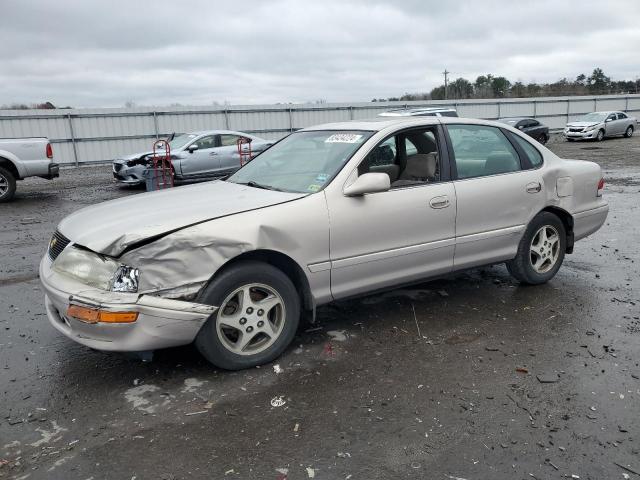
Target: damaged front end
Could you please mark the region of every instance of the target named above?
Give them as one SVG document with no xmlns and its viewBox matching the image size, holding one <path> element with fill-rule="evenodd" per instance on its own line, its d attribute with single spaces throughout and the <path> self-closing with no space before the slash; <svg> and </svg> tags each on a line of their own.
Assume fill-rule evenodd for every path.
<svg viewBox="0 0 640 480">
<path fill-rule="evenodd" d="M 217 311 L 217 307 L 164 296 L 159 292 L 139 291 L 139 269 L 120 263 L 115 259 L 97 254 L 81 247 L 69 245 L 54 259 L 49 254 L 43 258 L 40 267 L 40 277 L 46 293 L 45 301 L 48 317 L 54 327 L 73 340 L 95 349 L 117 351 L 145 351 L 187 344 L 193 341 L 204 322 Z"/>
<path fill-rule="evenodd" d="M 114 178 L 119 182 L 124 184 L 133 185 L 141 184 L 145 182 L 144 172 L 151 166 L 152 153 L 148 153 L 129 158 L 123 158 L 114 160 L 112 166 Z"/>
</svg>

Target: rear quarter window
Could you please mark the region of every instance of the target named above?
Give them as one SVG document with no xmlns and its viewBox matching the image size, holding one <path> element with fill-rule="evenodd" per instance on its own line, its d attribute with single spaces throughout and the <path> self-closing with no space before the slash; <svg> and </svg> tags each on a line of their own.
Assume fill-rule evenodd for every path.
<svg viewBox="0 0 640 480">
<path fill-rule="evenodd" d="M 520 146 L 527 156 L 533 168 L 536 168 L 543 164 L 543 159 L 542 155 L 537 148 L 533 146 L 530 142 L 520 136 L 516 134 L 512 134 L 511 136 L 519 146 Z"/>
</svg>

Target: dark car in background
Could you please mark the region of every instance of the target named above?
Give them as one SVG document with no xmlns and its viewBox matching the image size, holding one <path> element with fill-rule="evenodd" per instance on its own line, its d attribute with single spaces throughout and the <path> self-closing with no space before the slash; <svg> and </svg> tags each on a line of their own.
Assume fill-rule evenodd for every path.
<svg viewBox="0 0 640 480">
<path fill-rule="evenodd" d="M 506 118 L 501 118 L 496 121 L 512 126 L 538 141 L 540 144 L 546 144 L 549 139 L 549 128 L 533 118 L 523 117 L 510 117 Z"/>
</svg>

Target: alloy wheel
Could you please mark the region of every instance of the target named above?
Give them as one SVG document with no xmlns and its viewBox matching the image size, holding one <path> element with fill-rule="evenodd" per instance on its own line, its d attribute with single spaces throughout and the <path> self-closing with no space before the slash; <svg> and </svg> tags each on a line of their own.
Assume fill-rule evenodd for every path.
<svg viewBox="0 0 640 480">
<path fill-rule="evenodd" d="M 286 319 L 284 302 L 280 294 L 272 287 L 262 284 L 253 283 L 241 286 L 228 295 L 220 307 L 218 315 L 216 328 L 218 337 L 222 344 L 230 351 L 239 355 L 254 355 L 262 352 L 269 348 L 278 338 L 282 332 Z"/>
<path fill-rule="evenodd" d="M 545 225 L 539 229 L 533 237 L 530 247 L 530 259 L 532 267 L 536 272 L 541 274 L 549 271 L 556 265 L 560 251 L 560 237 L 558 232 L 553 226 Z"/>
<path fill-rule="evenodd" d="M 3 175 L 0 172 L 0 198 L 5 196 L 9 190 L 9 182 L 7 178 Z"/>
</svg>

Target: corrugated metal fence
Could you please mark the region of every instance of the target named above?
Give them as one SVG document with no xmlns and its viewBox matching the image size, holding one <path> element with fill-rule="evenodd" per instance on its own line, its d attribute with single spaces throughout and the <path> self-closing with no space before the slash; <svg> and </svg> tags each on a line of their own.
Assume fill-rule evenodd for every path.
<svg viewBox="0 0 640 480">
<path fill-rule="evenodd" d="M 62 164 L 79 164 L 112 160 L 122 155 L 149 150 L 154 140 L 174 132 L 184 132 L 214 129 L 240 130 L 270 139 L 277 139 L 295 130 L 316 124 L 372 117 L 383 111 L 399 107 L 451 106 L 456 108 L 460 116 L 489 119 L 512 116 L 528 116 L 538 118 L 552 129 L 562 128 L 566 122 L 582 114 L 600 110 L 621 110 L 640 116 L 640 95 L 613 95 L 607 96 L 556 97 L 550 98 L 503 99 L 415 102 L 381 102 L 342 104 L 295 104 L 248 106 L 109 109 L 31 110 L 18 111 L 0 110 L 0 138 L 44 136 L 50 138 L 54 146 L 56 161 Z"/>
</svg>

